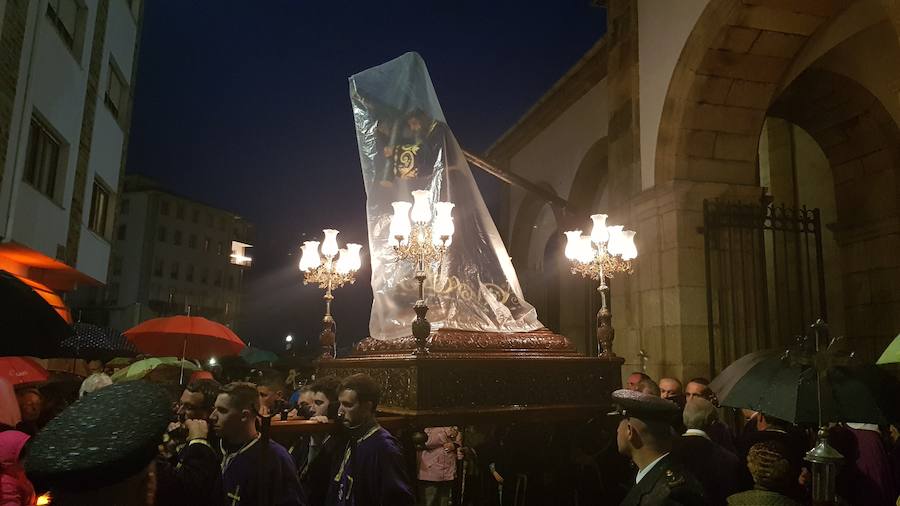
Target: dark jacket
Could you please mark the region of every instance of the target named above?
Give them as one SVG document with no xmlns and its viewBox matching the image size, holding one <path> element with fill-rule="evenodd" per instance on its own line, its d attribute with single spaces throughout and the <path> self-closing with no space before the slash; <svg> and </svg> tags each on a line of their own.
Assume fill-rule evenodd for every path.
<svg viewBox="0 0 900 506">
<path fill-rule="evenodd" d="M 205 440 L 196 440 L 182 448 L 174 462 L 161 459 L 157 459 L 157 504 L 162 504 L 175 506 L 184 505 L 213 504 L 218 493 L 217 488 L 220 472 L 221 453 Z"/>
<path fill-rule="evenodd" d="M 662 458 L 631 490 L 622 502 L 620 506 L 690 506 L 706 504 L 700 483 L 689 473 L 669 454 Z"/>
<path fill-rule="evenodd" d="M 343 452 L 347 442 L 343 435 L 338 434 L 327 436 L 322 443 L 321 448 L 312 461 L 308 462 L 308 457 L 310 445 L 310 436 L 305 436 L 299 439 L 289 450 L 298 471 L 300 484 L 305 493 L 310 506 L 321 506 L 325 504 L 330 483 L 343 456 Z"/>
<path fill-rule="evenodd" d="M 673 457 L 683 465 L 684 469 L 696 477 L 702 486 L 707 503 L 711 505 L 725 505 L 727 497 L 741 490 L 739 486 L 741 475 L 741 463 L 737 456 L 726 450 L 716 443 L 704 437 L 691 435 L 680 437 L 676 442 L 672 452 Z"/>
</svg>

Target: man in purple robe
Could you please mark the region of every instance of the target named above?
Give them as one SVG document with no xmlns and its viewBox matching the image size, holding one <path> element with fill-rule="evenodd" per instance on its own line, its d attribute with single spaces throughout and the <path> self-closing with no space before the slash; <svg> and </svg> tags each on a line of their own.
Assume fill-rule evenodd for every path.
<svg viewBox="0 0 900 506">
<path fill-rule="evenodd" d="M 306 506 L 300 487 L 294 462 L 286 450 L 280 445 L 272 441 L 264 441 L 256 428 L 257 416 L 260 406 L 260 401 L 256 386 L 252 383 L 234 382 L 223 387 L 216 400 L 214 410 L 209 418 L 221 440 L 221 449 L 223 454 L 219 504 L 226 506 L 267 506 L 271 504 L 281 506 Z"/>
<path fill-rule="evenodd" d="M 339 418 L 347 431 L 349 437 L 337 470 L 332 479 L 326 503 L 331 506 L 413 506 L 416 501 L 399 443 L 393 436 L 378 424 L 375 415 L 380 396 L 380 388 L 370 376 L 363 374 L 355 374 L 345 379 L 339 388 Z"/>
</svg>

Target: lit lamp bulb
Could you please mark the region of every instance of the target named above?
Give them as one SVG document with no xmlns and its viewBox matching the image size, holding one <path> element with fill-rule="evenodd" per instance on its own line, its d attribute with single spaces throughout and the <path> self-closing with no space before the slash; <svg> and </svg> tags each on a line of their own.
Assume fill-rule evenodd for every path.
<svg viewBox="0 0 900 506">
<path fill-rule="evenodd" d="M 417 190 L 412 192 L 414 200 L 411 213 L 411 218 L 414 223 L 423 224 L 430 222 L 432 218 L 432 216 L 429 199 L 430 195 L 430 192 L 426 190 Z"/>
<path fill-rule="evenodd" d="M 351 269 L 350 270 L 349 258 L 346 249 L 340 249 L 338 258 L 335 264 L 335 270 L 338 274 L 345 275 L 349 273 Z"/>
<path fill-rule="evenodd" d="M 408 202 L 399 201 L 392 203 L 394 213 L 391 218 L 390 227 L 390 244 L 398 247 L 401 243 L 405 243 L 409 236 L 411 229 L 411 224 L 409 214 L 412 204 Z M 401 236 L 400 242 L 396 239 Z"/>
<path fill-rule="evenodd" d="M 449 202 L 439 202 L 435 204 L 436 216 L 433 231 L 432 238 L 434 246 L 439 246 L 443 244 L 447 247 L 451 244 L 453 235 L 455 231 L 452 215 L 452 210 L 456 204 Z M 442 237 L 446 237 L 446 243 L 443 243 Z"/>
<path fill-rule="evenodd" d="M 590 216 L 593 223 L 593 227 L 591 233 L 591 239 L 594 243 L 599 244 L 606 243 L 609 238 L 609 231 L 608 233 L 606 222 L 608 215 L 604 214 L 595 214 Z"/>
<path fill-rule="evenodd" d="M 623 242 L 622 251 L 621 255 L 624 260 L 631 260 L 637 257 L 637 249 L 634 240 L 635 235 L 635 231 L 626 230 L 621 233 Z"/>
<path fill-rule="evenodd" d="M 337 242 L 337 236 L 340 232 L 331 228 L 323 230 L 325 237 L 322 243 L 321 250 L 322 255 L 328 258 L 332 258 L 340 251 Z"/>
<path fill-rule="evenodd" d="M 319 242 L 317 241 L 305 241 L 301 248 L 302 254 L 299 264 L 300 271 L 310 271 L 316 269 L 322 263 L 318 252 Z"/>
<path fill-rule="evenodd" d="M 623 226 L 616 225 L 608 227 L 609 237 L 607 249 L 610 255 L 621 255 L 624 247 L 623 234 Z"/>
<path fill-rule="evenodd" d="M 568 260 L 577 260 L 580 245 L 582 230 L 574 230 L 565 232 L 567 238 L 567 242 L 564 252 L 564 254 Z"/>
<path fill-rule="evenodd" d="M 361 263 L 360 252 L 362 246 L 360 244 L 352 243 L 348 243 L 346 249 L 346 253 L 348 260 L 349 270 L 352 272 L 357 271 L 361 267 Z"/>
<path fill-rule="evenodd" d="M 579 245 L 576 258 L 579 263 L 587 264 L 592 262 L 594 257 L 594 251 L 591 237 L 583 234 L 579 239 Z"/>
</svg>

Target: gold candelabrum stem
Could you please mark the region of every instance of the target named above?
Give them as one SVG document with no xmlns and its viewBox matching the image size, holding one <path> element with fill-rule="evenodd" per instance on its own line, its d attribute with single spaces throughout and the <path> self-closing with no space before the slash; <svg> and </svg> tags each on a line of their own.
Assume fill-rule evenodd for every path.
<svg viewBox="0 0 900 506">
<path fill-rule="evenodd" d="M 323 318 L 323 329 L 319 336 L 321 351 L 321 358 L 326 359 L 333 358 L 335 354 L 336 335 L 335 330 L 335 322 L 331 312 L 331 306 L 334 299 L 333 291 L 346 284 L 353 284 L 355 280 L 355 272 L 341 273 L 337 272 L 333 256 L 328 256 L 317 268 L 304 272 L 304 285 L 311 284 L 318 284 L 320 289 L 326 290 L 323 298 L 325 302 L 325 314 Z"/>
<path fill-rule="evenodd" d="M 598 288 L 601 298 L 601 306 L 597 314 L 597 324 L 598 358 L 611 359 L 617 357 L 612 348 L 615 337 L 615 331 L 612 325 L 612 317 L 609 305 L 609 292 L 608 279 L 618 273 L 633 274 L 632 260 L 623 260 L 620 255 L 609 255 L 605 244 L 600 244 L 591 262 L 587 263 L 573 261 L 571 273 L 600 282 Z"/>
<path fill-rule="evenodd" d="M 416 317 L 412 323 L 412 332 L 415 339 L 417 348 L 415 353 L 421 356 L 428 355 L 427 341 L 431 333 L 431 325 L 426 316 L 428 308 L 425 298 L 424 283 L 427 278 L 427 267 L 434 262 L 442 263 L 450 237 L 445 235 L 439 238 L 441 244 L 435 245 L 432 238 L 432 230 L 430 224 L 413 224 L 413 226 L 408 238 L 401 236 L 395 236 L 396 243 L 393 247 L 399 261 L 412 261 L 415 268 L 415 278 L 418 283 L 418 298 L 413 307 Z"/>
</svg>

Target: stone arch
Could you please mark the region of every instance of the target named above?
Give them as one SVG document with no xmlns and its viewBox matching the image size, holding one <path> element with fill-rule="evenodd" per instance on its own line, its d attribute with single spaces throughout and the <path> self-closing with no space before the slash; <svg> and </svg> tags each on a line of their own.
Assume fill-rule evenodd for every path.
<svg viewBox="0 0 900 506">
<path fill-rule="evenodd" d="M 711 0 L 690 34 L 671 78 L 660 123 L 655 162 L 655 181 L 659 183 L 677 179 L 747 185 L 758 185 L 758 174 L 755 169 L 759 134 L 769 106 L 777 96 L 792 62 L 815 32 L 848 8 L 854 0 L 791 0 L 740 2 L 733 0 Z"/>
<path fill-rule="evenodd" d="M 527 252 L 524 257 L 513 257 L 514 266 L 517 270 L 524 270 L 534 263 L 534 258 L 528 258 L 535 224 L 545 206 L 551 206 L 557 226 L 561 225 L 562 213 L 558 209 L 552 206 L 540 196 L 533 193 L 527 192 L 523 198 L 518 208 L 511 233 L 510 246 L 510 251 Z M 551 192 L 556 193 L 549 183 L 539 181 L 538 185 Z"/>
<path fill-rule="evenodd" d="M 900 182 L 895 175 L 900 152 L 900 130 L 881 102 L 864 87 L 850 78 L 826 70 L 808 69 L 789 85 L 769 110 L 769 115 L 790 121 L 807 131 L 822 148 L 832 167 L 836 188 L 836 203 L 840 228 L 851 228 L 897 216 L 900 199 Z"/>
<path fill-rule="evenodd" d="M 589 212 L 597 194 L 606 186 L 608 178 L 608 148 L 607 137 L 598 140 L 589 148 L 576 171 L 569 193 L 568 201 L 571 207 L 580 211 Z"/>
<path fill-rule="evenodd" d="M 873 361 L 900 327 L 900 300 L 895 293 L 900 280 L 900 262 L 895 258 L 900 242 L 900 129 L 883 104 L 865 87 L 853 79 L 830 71 L 809 68 L 786 88 L 769 110 L 769 115 L 786 120 L 805 130 L 822 149 L 831 167 L 837 221 L 832 229 L 840 257 L 838 285 L 843 287 L 841 302 L 848 337 L 853 338 L 853 348 L 865 359 Z"/>
</svg>

